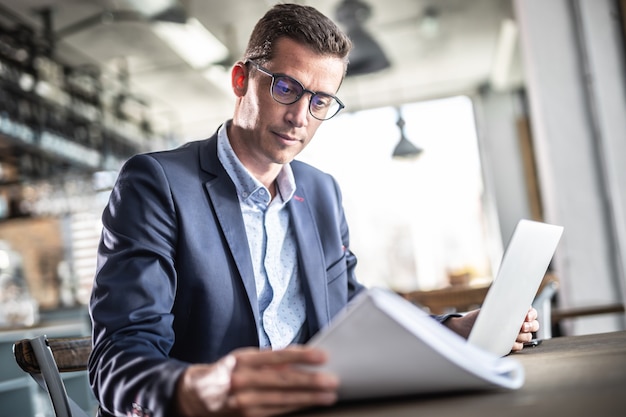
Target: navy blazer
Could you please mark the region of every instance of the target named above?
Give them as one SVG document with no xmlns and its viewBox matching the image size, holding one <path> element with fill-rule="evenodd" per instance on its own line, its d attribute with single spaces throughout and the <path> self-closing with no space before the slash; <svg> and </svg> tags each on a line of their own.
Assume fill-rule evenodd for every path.
<svg viewBox="0 0 626 417">
<path fill-rule="evenodd" d="M 134 403 L 149 411 L 153 417 L 173 415 L 166 405 L 172 397 L 177 378 L 189 363 L 211 363 L 237 348 L 258 345 L 257 324 L 259 315 L 253 271 L 242 214 L 234 185 L 217 157 L 217 134 L 210 139 L 189 143 L 174 150 L 137 155 L 128 160 L 122 169 L 102 217 L 103 229 L 98 252 L 98 265 L 90 306 L 93 323 L 94 348 L 89 363 L 90 380 L 104 416 L 129 412 Z M 332 177 L 302 162 L 295 161 L 291 163 L 297 186 L 296 194 L 288 204 L 291 224 L 298 246 L 298 259 L 306 304 L 308 334 L 313 335 L 330 321 L 362 287 L 356 280 L 354 274 L 356 259 L 349 249 L 349 235 L 338 185 Z"/>
</svg>

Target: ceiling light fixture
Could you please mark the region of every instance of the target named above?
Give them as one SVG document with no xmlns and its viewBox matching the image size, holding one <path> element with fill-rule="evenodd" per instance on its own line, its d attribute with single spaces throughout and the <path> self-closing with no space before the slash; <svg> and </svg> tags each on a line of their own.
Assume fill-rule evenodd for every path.
<svg viewBox="0 0 626 417">
<path fill-rule="evenodd" d="M 189 18 L 185 9 L 178 1 L 168 0 L 161 0 L 150 2 L 131 0 L 125 2 L 133 9 L 108 10 L 85 18 L 55 32 L 53 40 L 58 40 L 99 24 L 107 24 L 124 21 L 149 23 L 152 30 L 155 34 L 194 69 L 204 69 L 213 64 L 225 61 L 229 55 L 229 49 L 223 44 L 199 21 L 195 18 Z M 47 19 L 52 34 L 50 9 L 46 9 L 47 14 L 42 17 Z"/>
<path fill-rule="evenodd" d="M 155 34 L 171 47 L 172 49 L 194 69 L 203 69 L 215 63 L 222 62 L 228 58 L 229 52 L 227 48 L 195 18 L 189 18 L 185 24 L 166 22 L 160 21 L 152 23 L 152 28 Z"/>
<path fill-rule="evenodd" d="M 437 37 L 440 33 L 440 14 L 439 9 L 433 6 L 427 6 L 424 11 L 419 23 L 419 29 L 423 36 L 428 39 L 433 39 Z"/>
<path fill-rule="evenodd" d="M 121 0 L 121 2 L 127 4 L 131 9 L 136 11 L 147 18 L 154 19 L 159 15 L 170 14 L 172 10 L 176 10 L 180 11 L 181 15 L 184 16 L 182 21 L 178 23 L 184 23 L 187 18 L 185 9 L 179 1 L 175 0 Z"/>
</svg>

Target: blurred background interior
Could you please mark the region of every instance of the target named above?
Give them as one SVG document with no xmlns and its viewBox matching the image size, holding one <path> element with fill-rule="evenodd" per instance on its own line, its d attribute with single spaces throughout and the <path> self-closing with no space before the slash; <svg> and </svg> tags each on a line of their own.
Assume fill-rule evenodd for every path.
<svg viewBox="0 0 626 417">
<path fill-rule="evenodd" d="M 383 286 L 404 293 L 487 287 L 490 283 L 518 219 L 525 218 L 563 225 L 565 232 L 547 275 L 559 288 L 548 302 L 560 318 L 543 324 L 558 334 L 583 334 L 625 329 L 626 287 L 626 99 L 625 30 L 626 0 L 318 0 L 297 2 L 313 5 L 343 26 L 355 43 L 348 75 L 338 94 L 347 107 L 340 115 L 322 125 L 314 142 L 298 157 L 334 175 L 342 186 L 359 280 L 370 286 Z M 121 164 L 134 153 L 173 147 L 211 135 L 231 114 L 234 101 L 229 78 L 230 68 L 241 56 L 254 23 L 275 1 L 266 0 L 93 0 L 1 0 L 0 13 L 0 415 L 47 415 L 50 411 L 37 398 L 35 386 L 15 367 L 10 347 L 15 340 L 43 333 L 53 336 L 90 334 L 86 308 L 96 264 L 95 255 L 100 231 L 100 215 Z M 85 380 L 76 378 L 75 390 L 85 390 Z M 22 414 L 25 401 L 32 405 L 32 414 Z M 17 414 L 9 406 L 23 397 Z"/>
</svg>

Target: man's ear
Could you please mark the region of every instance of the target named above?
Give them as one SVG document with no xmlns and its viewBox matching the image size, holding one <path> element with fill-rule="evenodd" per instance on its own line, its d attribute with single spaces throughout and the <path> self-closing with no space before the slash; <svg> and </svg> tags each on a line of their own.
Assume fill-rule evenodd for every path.
<svg viewBox="0 0 626 417">
<path fill-rule="evenodd" d="M 232 87 L 238 98 L 244 95 L 247 89 L 248 75 L 248 69 L 243 62 L 237 62 L 233 67 L 231 73 L 231 81 Z"/>
</svg>

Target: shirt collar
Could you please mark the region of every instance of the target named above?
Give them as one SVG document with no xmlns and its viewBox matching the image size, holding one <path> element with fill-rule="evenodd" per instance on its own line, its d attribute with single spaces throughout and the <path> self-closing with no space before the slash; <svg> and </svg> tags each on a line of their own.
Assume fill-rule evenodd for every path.
<svg viewBox="0 0 626 417">
<path fill-rule="evenodd" d="M 231 121 L 222 124 L 218 130 L 217 145 L 217 149 L 218 157 L 234 184 L 241 200 L 245 201 L 251 198 L 264 200 L 267 205 L 270 202 L 269 197 L 269 190 L 259 181 L 255 178 L 241 162 L 232 148 L 227 133 L 227 126 Z M 281 169 L 276 179 L 277 193 L 277 197 L 280 197 L 284 203 L 288 202 L 294 195 L 296 188 L 295 179 L 290 164 L 284 164 Z"/>
</svg>

